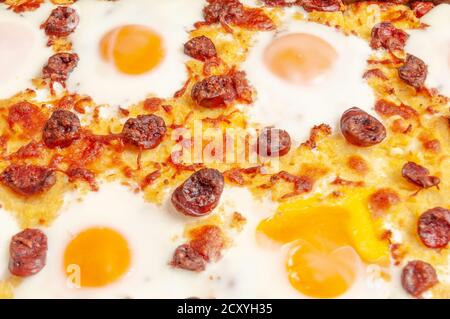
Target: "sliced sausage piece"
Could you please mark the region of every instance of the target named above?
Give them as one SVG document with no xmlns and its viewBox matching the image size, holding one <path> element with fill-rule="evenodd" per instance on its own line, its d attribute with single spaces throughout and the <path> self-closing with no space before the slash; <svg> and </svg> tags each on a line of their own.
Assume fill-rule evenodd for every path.
<svg viewBox="0 0 450 319">
<path fill-rule="evenodd" d="M 199 36 L 193 38 L 187 42 L 184 46 L 184 53 L 189 56 L 193 58 L 204 62 L 205 61 L 217 56 L 217 52 L 214 44 L 208 37 L 204 36 Z"/>
<path fill-rule="evenodd" d="M 65 82 L 68 78 L 70 74 L 77 65 L 79 59 L 77 54 L 63 52 L 65 53 L 57 53 L 52 56 L 48 59 L 48 63 L 43 68 L 43 79 L 49 79 L 51 88 L 53 88 L 53 83 L 60 83 L 65 88 Z"/>
<path fill-rule="evenodd" d="M 231 31 L 227 24 L 234 24 L 243 28 L 254 30 L 273 30 L 276 26 L 269 16 L 260 8 L 247 8 L 238 0 L 207 0 L 208 4 L 203 11 L 203 15 L 206 24 L 220 23 L 225 27 L 227 31 Z"/>
<path fill-rule="evenodd" d="M 257 151 L 259 155 L 264 156 L 282 156 L 286 155 L 289 151 L 291 147 L 291 140 L 290 136 L 287 131 L 268 127 L 262 130 L 258 137 L 257 146 Z"/>
<path fill-rule="evenodd" d="M 342 4 L 341 0 L 302 0 L 299 2 L 301 5 L 307 12 L 316 11 L 332 12 L 339 11 L 342 5 Z"/>
<path fill-rule="evenodd" d="M 418 224 L 418 234 L 421 240 L 425 246 L 432 248 L 442 248 L 446 247 L 450 239 L 450 210 L 440 207 L 436 207 L 426 211 L 419 217 Z"/>
<path fill-rule="evenodd" d="M 9 250 L 10 254 L 9 267 L 11 274 L 21 277 L 27 277 L 36 274 L 43 269 L 46 263 L 47 247 L 47 237 L 43 232 L 37 229 L 25 229 L 25 230 L 13 236 L 11 241 Z"/>
<path fill-rule="evenodd" d="M 215 108 L 224 107 L 231 103 L 236 99 L 237 95 L 233 82 L 232 78 L 226 75 L 220 75 L 218 76 L 212 76 L 198 82 L 193 86 L 191 94 L 192 99 L 196 102 L 197 105 L 208 108 Z"/>
<path fill-rule="evenodd" d="M 342 134 L 349 143 L 357 146 L 364 147 L 372 146 L 380 143 L 386 138 L 386 130 L 382 123 L 377 119 L 364 111 L 356 107 L 353 107 L 344 112 L 341 118 L 340 125 Z"/>
<path fill-rule="evenodd" d="M 55 147 L 64 148 L 69 147 L 74 141 L 80 138 L 80 129 L 81 125 L 78 116 L 74 113 L 67 110 L 60 109 L 53 112 L 51 116 L 44 126 L 43 135 L 43 140 L 46 146 L 50 148 L 57 148 Z"/>
<path fill-rule="evenodd" d="M 48 18 L 41 26 L 45 31 L 45 33 L 49 36 L 63 37 L 67 36 L 75 30 L 79 23 L 79 17 L 76 11 L 72 7 L 64 6 L 59 6 L 53 10 Z"/>
<path fill-rule="evenodd" d="M 208 77 L 194 84 L 190 95 L 197 105 L 208 108 L 215 108 L 224 107 L 230 104 L 236 100 L 241 100 L 242 102 L 249 103 L 252 101 L 252 90 L 246 78 L 245 72 L 241 71 L 233 71 L 225 75 L 216 75 Z"/>
<path fill-rule="evenodd" d="M 432 9 L 434 8 L 434 6 L 433 2 L 416 1 L 411 4 L 411 8 L 412 8 L 414 13 L 417 18 L 420 18 L 426 14 Z"/>
<path fill-rule="evenodd" d="M 224 178 L 221 172 L 215 169 L 205 168 L 194 173 L 182 184 L 178 187 L 176 189 L 172 195 L 171 200 L 174 206 L 179 212 L 189 216 L 197 217 L 209 214 L 218 204 L 223 191 L 224 183 Z"/>
<path fill-rule="evenodd" d="M 419 260 L 411 261 L 403 268 L 401 278 L 402 285 L 406 292 L 413 296 L 417 298 L 419 297 L 426 291 L 438 283 L 438 280 L 436 272 L 432 265 L 428 263 Z"/>
<path fill-rule="evenodd" d="M 426 168 L 413 162 L 407 162 L 402 169 L 402 176 L 406 179 L 411 183 L 424 188 L 429 188 L 434 186 L 438 186 L 440 182 L 439 178 L 435 176 L 431 176 L 429 170 Z"/>
<path fill-rule="evenodd" d="M 46 167 L 31 165 L 21 165 L 13 164 L 9 166 L 1 173 L 0 178 L 1 182 L 15 192 L 21 195 L 28 196 L 34 195 L 45 191 L 51 188 L 56 183 L 56 174 L 54 170 Z"/>
<path fill-rule="evenodd" d="M 417 89 L 423 88 L 427 76 L 428 70 L 427 65 L 420 59 L 408 53 L 405 62 L 402 66 L 398 68 L 398 74 L 401 80 Z"/>
<path fill-rule="evenodd" d="M 199 252 L 198 252 L 189 244 L 181 244 L 175 251 L 171 261 L 170 265 L 176 268 L 180 268 L 186 270 L 199 272 L 205 270 L 207 262 L 206 261 Z"/>
<path fill-rule="evenodd" d="M 157 147 L 163 140 L 167 130 L 166 125 L 164 119 L 156 115 L 153 114 L 149 115 L 138 115 L 137 118 L 132 118 L 128 119 L 124 125 L 122 132 L 122 137 L 126 144 L 127 143 L 143 149 L 152 149 Z"/>
<path fill-rule="evenodd" d="M 370 46 L 374 49 L 378 49 L 382 48 L 387 49 L 391 51 L 396 50 L 402 50 L 409 36 L 407 33 L 402 30 L 397 28 L 389 22 L 382 22 L 375 25 L 372 30 L 371 35 L 371 41 Z"/>
</svg>

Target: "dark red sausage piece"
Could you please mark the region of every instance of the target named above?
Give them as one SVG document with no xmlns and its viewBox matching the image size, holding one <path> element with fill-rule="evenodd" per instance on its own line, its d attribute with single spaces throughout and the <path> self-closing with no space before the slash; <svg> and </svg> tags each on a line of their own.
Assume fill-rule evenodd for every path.
<svg viewBox="0 0 450 319">
<path fill-rule="evenodd" d="M 199 36 L 193 38 L 187 42 L 184 46 L 184 53 L 189 56 L 193 58 L 201 61 L 205 61 L 212 58 L 217 56 L 217 52 L 214 44 L 208 37 L 204 36 Z"/>
<path fill-rule="evenodd" d="M 152 149 L 157 147 L 163 140 L 167 130 L 166 125 L 164 119 L 156 115 L 153 114 L 149 115 L 138 115 L 137 118 L 132 118 L 128 119 L 124 125 L 122 132 L 122 137 L 126 144 L 127 143 L 143 149 Z"/>
<path fill-rule="evenodd" d="M 79 23 L 79 17 L 77 13 L 73 8 L 65 6 L 59 6 L 53 10 L 48 18 L 41 26 L 45 31 L 45 33 L 49 36 L 63 37 L 67 36 L 75 30 Z"/>
<path fill-rule="evenodd" d="M 370 44 L 373 49 L 378 49 L 382 48 L 387 49 L 391 51 L 396 50 L 402 50 L 409 36 L 407 33 L 402 30 L 397 28 L 389 22 L 382 22 L 375 25 L 372 30 L 371 35 L 371 42 Z"/>
<path fill-rule="evenodd" d="M 442 248 L 446 247 L 450 239 L 450 210 L 440 207 L 436 207 L 426 211 L 419 217 L 418 224 L 418 234 L 421 240 L 425 246 L 432 248 Z"/>
<path fill-rule="evenodd" d="M 341 0 L 303 0 L 299 1 L 300 4 L 307 12 L 316 11 L 332 12 L 339 11 L 342 5 L 342 4 Z"/>
<path fill-rule="evenodd" d="M 9 250 L 10 254 L 9 269 L 14 276 L 25 277 L 33 275 L 42 270 L 46 263 L 47 247 L 47 237 L 43 232 L 37 229 L 25 229 L 25 230 L 13 236 L 11 241 Z"/>
<path fill-rule="evenodd" d="M 201 272 L 201 271 L 205 270 L 207 262 L 190 244 L 182 244 L 175 250 L 174 254 L 170 263 L 171 266 L 191 271 Z"/>
<path fill-rule="evenodd" d="M 52 56 L 48 59 L 48 63 L 43 67 L 43 79 L 50 79 L 51 82 L 58 82 L 64 86 L 64 84 L 70 74 L 78 64 L 79 59 L 77 54 L 63 52 L 65 53 L 57 53 Z"/>
<path fill-rule="evenodd" d="M 224 75 L 216 75 L 208 77 L 194 84 L 190 95 L 197 105 L 208 108 L 215 108 L 224 107 L 230 104 L 236 100 L 239 100 L 245 103 L 250 103 L 252 100 L 252 90 L 246 78 L 245 72 L 241 71 L 232 71 Z"/>
<path fill-rule="evenodd" d="M 428 263 L 419 260 L 411 261 L 403 268 L 401 278 L 402 285 L 406 292 L 415 297 L 419 297 L 426 291 L 438 283 L 438 280 L 436 272 L 432 265 Z"/>
<path fill-rule="evenodd" d="M 50 148 L 57 148 L 55 147 L 64 148 L 69 147 L 73 142 L 75 140 L 80 138 L 80 129 L 81 125 L 78 116 L 74 113 L 67 110 L 61 109 L 54 111 L 49 119 L 46 123 L 43 130 L 43 140 L 46 146 Z"/>
<path fill-rule="evenodd" d="M 435 176 L 431 176 L 429 170 L 426 168 L 413 162 L 407 162 L 402 169 L 402 176 L 406 179 L 411 183 L 424 188 L 429 188 L 434 186 L 438 186 L 440 182 L 439 178 Z"/>
<path fill-rule="evenodd" d="M 423 88 L 427 75 L 428 71 L 427 65 L 420 59 L 408 53 L 405 62 L 402 66 L 398 68 L 398 74 L 401 80 L 417 89 Z"/>
<path fill-rule="evenodd" d="M 15 192 L 21 195 L 28 196 L 34 195 L 50 189 L 56 183 L 56 176 L 55 171 L 49 168 L 35 165 L 21 165 L 13 164 L 9 166 L 1 173 L 0 178 L 1 182 Z"/>
<path fill-rule="evenodd" d="M 354 106 L 343 113 L 340 123 L 341 131 L 346 140 L 351 144 L 362 147 L 366 147 L 381 143 L 386 138 L 386 130 L 382 123 L 374 117 L 362 110 Z"/>
<path fill-rule="evenodd" d="M 192 98 L 196 103 L 197 105 L 202 106 L 208 108 L 213 108 L 224 107 L 233 102 L 236 98 L 236 92 L 234 87 L 232 78 L 226 75 L 220 75 L 218 76 L 212 76 L 205 79 L 196 83 L 193 87 L 191 94 Z"/>
<path fill-rule="evenodd" d="M 171 200 L 174 206 L 179 212 L 189 216 L 198 217 L 209 214 L 218 204 L 223 191 L 224 183 L 224 178 L 221 172 L 215 169 L 205 168 L 194 173 L 182 184 L 178 187 L 176 189 L 172 195 Z"/>
<path fill-rule="evenodd" d="M 206 24 L 220 23 L 223 25 L 234 24 L 241 27 L 253 30 L 273 30 L 275 26 L 274 22 L 269 18 L 261 8 L 247 8 L 239 0 L 207 0 L 208 4 L 203 11 L 203 15 Z"/>
<path fill-rule="evenodd" d="M 286 155 L 289 151 L 291 147 L 291 140 L 290 136 L 287 131 L 268 127 L 269 128 L 264 128 L 258 137 L 257 144 L 257 151 L 259 155 L 264 156 L 282 156 Z"/>
<path fill-rule="evenodd" d="M 207 262 L 216 261 L 221 258 L 221 252 L 224 247 L 225 242 L 223 233 L 220 227 L 213 225 L 207 225 L 199 227 L 193 230 L 192 233 L 193 238 L 190 242 L 191 247 L 199 253 Z"/>
</svg>

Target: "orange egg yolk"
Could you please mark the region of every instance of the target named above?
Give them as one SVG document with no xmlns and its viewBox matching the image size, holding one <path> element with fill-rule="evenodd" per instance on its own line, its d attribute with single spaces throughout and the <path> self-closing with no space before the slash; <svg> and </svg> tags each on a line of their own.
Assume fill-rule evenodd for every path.
<svg viewBox="0 0 450 319">
<path fill-rule="evenodd" d="M 329 298 L 336 297 L 346 292 L 353 283 L 356 277 L 356 273 L 359 260 L 354 250 L 350 245 L 350 240 L 345 228 L 339 226 L 348 216 L 344 209 L 333 207 L 323 207 L 321 208 L 310 208 L 307 212 L 299 214 L 293 212 L 278 214 L 260 224 L 258 229 L 270 238 L 281 243 L 292 243 L 292 247 L 289 252 L 286 266 L 290 282 L 294 288 L 306 295 L 318 298 Z"/>
<path fill-rule="evenodd" d="M 71 275 L 74 270 L 79 271 L 79 276 L 73 276 L 74 280 L 76 278 L 80 281 L 73 283 L 83 287 L 101 287 L 113 283 L 123 276 L 129 268 L 131 260 L 131 256 L 127 241 L 120 233 L 110 228 L 97 227 L 87 229 L 81 232 L 73 238 L 66 248 L 64 258 L 64 264 L 67 275 Z"/>
<path fill-rule="evenodd" d="M 106 33 L 101 40 L 100 45 L 100 53 L 103 59 L 109 63 L 113 63 L 120 72 L 130 75 L 140 75 L 151 71 L 160 65 L 165 55 L 165 51 L 163 45 L 163 41 L 160 35 L 147 27 L 140 25 L 125 25 L 116 28 Z"/>
<path fill-rule="evenodd" d="M 281 204 L 276 214 L 260 223 L 257 230 L 269 238 L 281 244 L 289 244 L 289 250 L 286 263 L 286 268 L 289 280 L 292 286 L 305 295 L 317 298 L 330 298 L 337 297 L 348 291 L 358 277 L 363 261 L 382 265 L 389 260 L 389 251 L 387 242 L 382 239 L 371 219 L 371 215 L 367 207 L 367 196 L 363 194 L 357 194 L 340 203 L 323 204 L 323 199 L 301 200 Z"/>
<path fill-rule="evenodd" d="M 271 72 L 286 81 L 295 84 L 308 84 L 322 76 L 332 69 L 338 55 L 335 49 L 326 41 L 314 35 L 303 33 L 296 33 L 279 37 L 272 41 L 266 48 L 264 54 L 264 62 Z"/>
</svg>

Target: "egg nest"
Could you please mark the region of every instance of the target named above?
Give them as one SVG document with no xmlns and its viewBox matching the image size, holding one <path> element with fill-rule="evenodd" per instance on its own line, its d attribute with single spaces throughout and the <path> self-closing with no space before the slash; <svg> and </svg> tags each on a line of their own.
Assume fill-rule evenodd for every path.
<svg viewBox="0 0 450 319">
<path fill-rule="evenodd" d="M 90 97 L 64 92 L 47 101 L 38 100 L 36 91 L 45 87 L 43 79 L 33 79 L 37 90 L 27 90 L 0 102 L 0 149 L 3 159 L 0 163 L 0 171 L 12 163 L 30 163 L 57 168 L 57 183 L 47 192 L 28 198 L 18 195 L 0 184 L 0 201 L 5 209 L 16 217 L 22 227 L 50 226 L 64 206 L 66 194 L 74 191 L 81 197 L 91 191 L 96 191 L 104 182 L 119 181 L 144 197 L 148 202 L 161 203 L 168 190 L 181 183 L 194 171 L 206 165 L 224 172 L 226 184 L 250 189 L 257 199 L 267 195 L 277 202 L 288 202 L 314 195 L 327 200 L 358 189 L 370 193 L 383 188 L 394 189 L 401 201 L 381 214 L 373 217 L 379 235 L 388 239 L 386 225 L 401 232 L 401 241 L 395 242 L 391 237 L 392 260 L 401 265 L 405 259 L 420 259 L 433 264 L 439 274 L 448 272 L 448 248 L 437 252 L 422 245 L 417 235 L 416 226 L 418 215 L 435 206 L 450 207 L 448 196 L 450 192 L 450 149 L 448 99 L 432 92 L 417 92 L 398 78 L 397 69 L 405 53 L 396 56 L 386 53 L 372 56 L 367 64 L 367 70 L 379 70 L 385 77 L 374 76 L 367 79 L 377 98 L 409 106 L 417 112 L 417 116 L 403 117 L 397 115 L 381 118 L 389 134 L 383 143 L 367 148 L 362 148 L 350 145 L 339 132 L 330 132 L 326 126 L 317 126 L 309 140 L 279 159 L 276 170 L 270 161 L 256 164 L 228 163 L 212 163 L 205 158 L 198 163 L 187 160 L 180 151 L 188 139 L 166 138 L 156 149 L 140 152 L 115 140 L 106 142 L 100 139 L 81 138 L 66 149 L 47 149 L 41 141 L 42 128 L 54 109 L 61 108 L 72 110 L 80 116 L 84 130 L 96 135 L 109 135 L 121 132 L 123 124 L 127 118 L 152 112 L 165 119 L 169 137 L 181 127 L 192 133 L 196 124 L 201 123 L 204 132 L 211 128 L 220 130 L 224 134 L 229 127 L 246 132 L 250 127 L 244 108 L 233 105 L 218 109 L 207 109 L 196 106 L 190 96 L 192 84 L 205 77 L 203 62 L 190 60 L 185 64 L 189 74 L 188 81 L 175 97 L 163 100 L 154 95 L 125 109 L 116 108 L 114 117 L 101 117 L 102 110 L 111 108 L 106 105 L 97 105 Z M 339 12 L 312 12 L 307 15 L 297 14 L 296 19 L 316 22 L 334 27 L 347 34 L 354 34 L 369 42 L 372 27 L 382 21 L 390 21 L 398 28 L 406 30 L 423 27 L 410 8 L 402 5 L 364 2 L 348 5 Z M 223 74 L 241 65 L 245 60 L 256 32 L 234 26 L 230 34 L 219 24 L 199 26 L 190 32 L 190 37 L 205 35 L 215 43 L 221 63 L 211 66 L 210 74 Z M 442 180 L 438 188 L 419 190 L 401 176 L 401 168 L 406 161 L 419 162 Z M 35 113 L 17 122 L 9 121 L 11 106 L 23 100 L 39 106 Z M 286 176 L 306 177 L 315 182 L 313 190 L 305 193 L 298 191 L 290 178 L 282 178 L 279 172 L 287 172 Z M 71 179 L 63 172 L 76 163 L 95 175 L 95 180 Z M 11 277 L 0 283 L 0 296 L 12 297 L 14 286 L 20 284 L 20 279 Z M 450 284 L 442 282 L 431 289 L 434 297 L 450 297 Z M 284 14 L 283 8 L 265 8 L 266 13 L 277 23 Z M 65 38 L 52 46 L 55 51 L 63 51 L 72 46 Z M 213 138 L 203 134 L 203 145 L 207 145 Z M 10 6 L 19 5 L 25 1 L 6 1 Z M 54 1 L 65 3 L 72 1 Z"/>
</svg>

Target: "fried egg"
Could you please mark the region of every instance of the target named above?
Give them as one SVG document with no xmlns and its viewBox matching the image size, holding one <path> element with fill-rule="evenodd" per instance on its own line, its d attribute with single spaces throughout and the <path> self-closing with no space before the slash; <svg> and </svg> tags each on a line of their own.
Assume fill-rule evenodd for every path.
<svg viewBox="0 0 450 319">
<path fill-rule="evenodd" d="M 378 279 L 378 285 L 382 280 L 383 272 L 389 275 L 389 250 L 387 241 L 379 239 L 382 235 L 377 232 L 377 227 L 370 214 L 367 201 L 368 191 L 351 191 L 339 198 L 315 196 L 307 199 L 299 199 L 284 203 L 279 206 L 277 214 L 261 222 L 258 227 L 258 231 L 273 240 L 285 245 L 288 249 L 286 261 L 286 269 L 290 282 L 295 289 L 307 296 L 318 298 L 332 298 L 352 295 L 352 288 L 361 281 L 375 285 Z M 377 270 L 379 278 L 368 278 L 367 273 L 371 270 Z"/>
<path fill-rule="evenodd" d="M 47 45 L 47 38 L 44 32 L 39 28 L 41 23 L 45 20 L 51 10 L 51 6 L 45 5 L 40 10 L 33 12 L 29 12 L 19 15 L 9 10 L 0 10 L 0 98 L 7 98 L 19 92 L 28 88 L 32 88 L 32 79 L 39 76 L 43 66 L 51 54 L 51 50 Z"/>
<path fill-rule="evenodd" d="M 333 28 L 310 22 L 296 20 L 289 16 L 277 31 L 257 34 L 255 41 L 243 66 L 250 82 L 256 88 L 257 96 L 253 106 L 247 110 L 250 120 L 265 126 L 274 126 L 288 131 L 295 141 L 301 141 L 307 138 L 312 127 L 324 123 L 335 127 L 343 111 L 354 105 L 370 111 L 374 102 L 374 96 L 372 91 L 362 78 L 366 65 L 366 61 L 371 52 L 367 43 L 356 36 L 347 36 Z"/>
<path fill-rule="evenodd" d="M 423 29 L 410 31 L 410 36 L 406 45 L 405 51 L 422 59 L 428 66 L 428 75 L 425 83 L 428 88 L 435 88 L 442 94 L 448 97 L 450 96 L 450 34 L 448 31 L 450 28 L 450 4 L 440 4 L 433 9 L 421 18 L 421 22 L 428 26 Z"/>
<path fill-rule="evenodd" d="M 249 191 L 241 188 L 225 188 L 219 207 L 213 212 L 224 224 L 235 211 L 241 213 L 247 220 L 242 232 L 226 230 L 232 239 L 230 246 L 223 251 L 223 257 L 219 262 L 209 264 L 205 271 L 198 273 L 172 268 L 168 264 L 176 247 L 185 241 L 183 235 L 186 226 L 193 223 L 192 219 L 182 216 L 171 207 L 168 199 L 160 206 L 144 202 L 140 196 L 125 189 L 120 184 L 105 184 L 97 193 L 91 193 L 81 202 L 72 203 L 48 229 L 44 229 L 48 237 L 49 247 L 46 267 L 40 273 L 25 279 L 15 291 L 16 298 L 40 297 L 45 298 L 185 298 L 190 297 L 213 298 L 294 298 L 311 297 L 299 291 L 290 280 L 289 271 L 286 267 L 286 258 L 290 254 L 289 245 L 279 246 L 262 237 L 260 230 L 276 209 L 276 204 L 270 200 L 255 200 Z M 353 250 L 338 251 L 332 261 L 341 262 L 351 274 L 349 288 L 344 297 L 355 297 L 363 291 L 366 297 L 384 297 L 390 293 L 389 285 L 382 281 L 369 278 L 363 265 Z M 338 259 L 350 256 L 351 260 Z M 269 273 L 271 280 L 264 280 Z M 326 265 L 330 269 L 337 264 Z"/>
<path fill-rule="evenodd" d="M 184 63 L 183 44 L 188 38 L 188 32 L 196 21 L 201 20 L 203 1 L 178 0 L 174 1 L 151 1 L 134 0 L 130 1 L 83 1 L 73 5 L 80 17 L 80 23 L 71 37 L 73 44 L 73 51 L 79 55 L 80 60 L 67 83 L 68 90 L 91 96 L 97 103 L 117 105 L 124 107 L 141 100 L 150 94 L 156 94 L 161 97 L 170 97 L 182 87 L 188 76 Z"/>
</svg>

